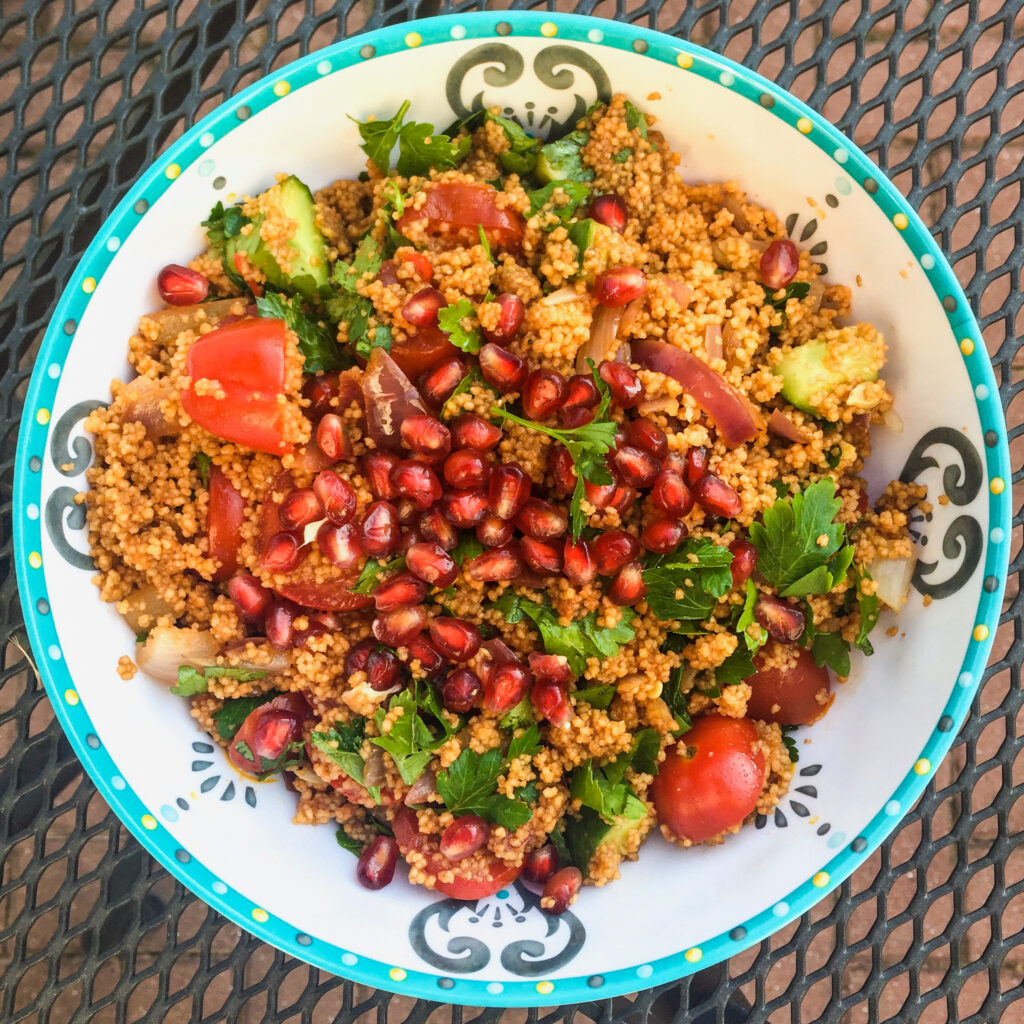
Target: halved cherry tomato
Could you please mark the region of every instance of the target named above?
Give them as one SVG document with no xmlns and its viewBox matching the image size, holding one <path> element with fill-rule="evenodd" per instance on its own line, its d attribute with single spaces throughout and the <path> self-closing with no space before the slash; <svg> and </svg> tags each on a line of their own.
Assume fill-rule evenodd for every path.
<svg viewBox="0 0 1024 1024">
<path fill-rule="evenodd" d="M 393 344 L 389 354 L 411 381 L 445 361 L 459 356 L 460 352 L 451 342 L 448 335 L 436 327 L 425 327 L 418 330 L 416 334 L 404 341 Z"/>
<path fill-rule="evenodd" d="M 486 876 L 479 878 L 470 878 L 460 874 L 460 864 L 452 862 L 439 852 L 439 836 L 423 836 L 418 830 L 416 814 L 411 808 L 403 807 L 398 810 L 392 823 L 395 837 L 404 858 L 411 852 L 417 852 L 427 858 L 424 870 L 434 875 L 442 871 L 452 871 L 456 874 L 451 882 L 436 881 L 435 889 L 445 895 L 459 900 L 477 900 L 492 895 L 516 880 L 522 867 L 509 867 L 495 857 L 488 867 Z"/>
<path fill-rule="evenodd" d="M 765 760 L 763 752 L 755 745 L 758 737 L 756 727 L 751 720 L 726 718 L 715 713 L 699 717 L 674 746 L 668 748 L 650 790 L 658 819 L 678 836 L 696 843 L 715 837 L 727 829 L 740 824 L 755 808 L 764 786 Z"/>
<path fill-rule="evenodd" d="M 301 737 L 303 724 L 310 715 L 310 709 L 306 699 L 300 694 L 291 692 L 283 694 L 256 708 L 247 716 L 228 746 L 228 757 L 232 764 L 241 771 L 251 775 L 259 775 L 271 770 L 271 766 L 286 752 L 289 745 Z M 243 750 L 237 749 L 240 743 L 244 744 Z M 245 750 L 249 751 L 253 756 L 246 755 Z"/>
<path fill-rule="evenodd" d="M 219 562 L 220 566 L 213 576 L 213 581 L 222 581 L 234 575 L 238 567 L 238 554 L 241 541 L 240 531 L 245 515 L 245 506 L 242 497 L 220 469 L 214 465 L 209 473 L 209 504 L 207 522 L 207 532 L 210 556 Z"/>
<path fill-rule="evenodd" d="M 191 418 L 214 435 L 254 450 L 277 454 L 289 453 L 293 447 L 284 441 L 284 415 L 279 400 L 284 390 L 285 366 L 285 342 L 284 323 L 279 319 L 251 318 L 219 327 L 195 342 L 187 354 L 187 370 L 192 382 L 182 393 L 182 406 Z M 217 381 L 224 396 L 196 393 L 195 386 L 198 380 Z"/>
<path fill-rule="evenodd" d="M 403 248 L 396 251 L 396 258 L 409 263 L 424 282 L 429 283 L 433 280 L 432 265 L 427 255 L 412 249 Z"/>
<path fill-rule="evenodd" d="M 410 209 L 398 220 L 397 227 L 401 233 L 413 223 L 427 219 L 426 231 L 429 235 L 451 241 L 472 244 L 478 240 L 478 227 L 482 227 L 491 245 L 517 252 L 521 244 L 525 228 L 525 221 L 519 213 L 511 209 L 499 209 L 496 203 L 497 191 L 489 185 L 466 183 L 443 182 L 425 187 L 426 197 L 420 209 Z"/>
<path fill-rule="evenodd" d="M 759 671 L 745 681 L 751 686 L 751 695 L 747 704 L 748 717 L 782 725 L 808 725 L 822 717 L 830 706 L 834 697 L 831 693 L 829 669 L 816 664 L 810 651 L 799 648 L 795 665 L 785 670 L 777 668 L 761 669 L 762 660 L 759 655 L 754 662 Z"/>
</svg>

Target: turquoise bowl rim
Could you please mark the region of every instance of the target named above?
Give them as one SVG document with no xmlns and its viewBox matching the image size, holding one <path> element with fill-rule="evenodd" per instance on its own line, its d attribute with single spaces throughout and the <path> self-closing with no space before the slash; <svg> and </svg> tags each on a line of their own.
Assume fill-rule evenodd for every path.
<svg viewBox="0 0 1024 1024">
<path fill-rule="evenodd" d="M 49 698 L 75 750 L 103 797 L 152 856 L 211 906 L 258 937 L 319 968 L 395 993 L 451 1003 L 508 1007 L 553 1005 L 607 998 L 675 980 L 741 952 L 802 915 L 867 859 L 921 794 L 966 717 L 981 680 L 997 628 L 1008 564 L 1011 517 L 1010 465 L 1006 430 L 997 385 L 978 325 L 948 262 L 912 207 L 862 151 L 811 108 L 749 69 L 686 41 L 632 25 L 578 15 L 507 11 L 443 16 L 375 30 L 315 52 L 276 71 L 226 101 L 172 144 L 131 188 L 89 246 L 62 295 L 46 333 L 28 389 L 18 440 L 13 511 L 16 567 L 27 630 Z M 122 242 L 178 174 L 246 118 L 328 73 L 386 55 L 454 40 L 515 39 L 523 36 L 586 43 L 637 53 L 715 82 L 766 108 L 824 151 L 883 212 L 903 235 L 945 310 L 974 390 L 983 437 L 989 514 L 982 589 L 971 640 L 942 716 L 890 799 L 861 832 L 782 901 L 693 948 L 651 962 L 594 975 L 536 981 L 489 982 L 463 978 L 444 978 L 403 965 L 378 962 L 304 933 L 238 894 L 182 848 L 123 778 L 95 732 L 60 653 L 59 635 L 46 605 L 45 578 L 41 568 L 41 461 L 48 445 L 48 416 L 77 324 L 94 288 L 82 287 L 89 277 L 98 283 Z M 990 486 L 997 479 L 1004 483 L 998 494 Z"/>
</svg>

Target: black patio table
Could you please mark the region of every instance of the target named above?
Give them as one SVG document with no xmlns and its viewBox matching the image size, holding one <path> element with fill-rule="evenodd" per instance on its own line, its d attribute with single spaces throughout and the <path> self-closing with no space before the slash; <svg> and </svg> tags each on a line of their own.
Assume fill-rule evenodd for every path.
<svg viewBox="0 0 1024 1024">
<path fill-rule="evenodd" d="M 237 90 L 298 56 L 364 30 L 432 14 L 513 6 L 584 13 L 642 24 L 701 43 L 772 78 L 823 113 L 867 151 L 917 208 L 951 261 L 983 328 L 1009 421 L 1014 484 L 1020 482 L 1024 428 L 1021 273 L 1024 262 L 1024 14 L 1020 3 L 995 0 L 781 0 L 474 4 L 405 0 L 2 0 L 0 7 L 0 139 L 5 164 L 0 193 L 0 410 L 3 419 L 0 632 L 6 642 L 0 690 L 0 1020 L 94 1024 L 146 1020 L 195 1024 L 277 1022 L 475 1020 L 653 1022 L 1024 1021 L 1024 801 L 1024 759 L 1016 743 L 1021 713 L 1020 512 L 1014 518 L 1013 567 L 992 663 L 959 739 L 918 804 L 870 861 L 808 915 L 743 955 L 677 983 L 630 996 L 547 1010 L 478 1010 L 400 998 L 321 973 L 242 932 L 196 898 L 145 853 L 99 797 L 54 719 L 25 643 L 10 540 L 11 478 L 22 399 L 40 339 L 66 280 L 95 232 L 142 169 L 171 141 Z"/>
</svg>

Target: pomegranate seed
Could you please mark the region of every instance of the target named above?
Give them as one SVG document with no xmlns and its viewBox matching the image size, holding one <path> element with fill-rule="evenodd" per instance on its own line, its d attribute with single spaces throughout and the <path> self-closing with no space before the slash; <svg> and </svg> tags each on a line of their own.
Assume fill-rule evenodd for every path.
<svg viewBox="0 0 1024 1024">
<path fill-rule="evenodd" d="M 642 418 L 631 421 L 626 428 L 626 435 L 631 445 L 651 455 L 656 459 L 663 460 L 667 452 L 667 436 L 661 428 L 647 419 Z"/>
<path fill-rule="evenodd" d="M 439 311 L 447 305 L 444 295 L 437 289 L 429 286 L 423 288 L 411 297 L 403 307 L 401 315 L 404 319 L 418 327 L 432 327 L 437 324 Z"/>
<path fill-rule="evenodd" d="M 786 287 L 794 278 L 799 268 L 799 251 L 796 245 L 789 239 L 774 240 L 760 257 L 760 269 L 763 284 L 773 291 Z"/>
<path fill-rule="evenodd" d="M 610 307 L 621 307 L 644 295 L 647 289 L 646 277 L 643 271 L 636 267 L 618 267 L 605 271 L 597 276 L 594 283 L 594 296 L 600 304 Z"/>
<path fill-rule="evenodd" d="M 294 620 L 296 616 L 297 607 L 290 602 L 282 601 L 274 601 L 270 606 L 265 616 L 264 623 L 264 631 L 270 645 L 277 650 L 288 650 L 294 645 L 295 639 Z"/>
<path fill-rule="evenodd" d="M 441 506 L 443 514 L 448 521 L 458 527 L 466 529 L 471 528 L 481 521 L 488 512 L 488 500 L 486 494 L 481 490 L 452 491 L 444 495 Z"/>
<path fill-rule="evenodd" d="M 391 474 L 399 461 L 398 457 L 390 453 L 378 452 L 368 452 L 363 459 L 363 469 L 369 481 L 371 489 L 377 498 L 385 500 L 393 499 L 397 492 L 391 482 Z"/>
<path fill-rule="evenodd" d="M 514 531 L 514 526 L 512 522 L 501 519 L 490 512 L 477 524 L 475 532 L 478 539 L 486 548 L 500 547 L 511 541 Z"/>
<path fill-rule="evenodd" d="M 443 475 L 446 481 L 453 487 L 461 489 L 485 488 L 489 476 L 490 468 L 481 454 L 471 449 L 460 449 L 451 453 L 444 462 Z"/>
<path fill-rule="evenodd" d="M 452 423 L 451 430 L 454 442 L 456 448 L 468 448 L 481 452 L 489 451 L 497 445 L 501 438 L 502 432 L 500 428 L 480 417 L 469 413 L 463 413 Z"/>
<path fill-rule="evenodd" d="M 618 233 L 623 233 L 628 220 L 628 210 L 625 203 L 619 196 L 612 194 L 603 194 L 592 199 L 589 205 L 589 216 L 596 221 L 612 229 Z"/>
<path fill-rule="evenodd" d="M 483 686 L 483 697 L 482 704 L 485 709 L 497 714 L 505 713 L 521 702 L 531 687 L 531 675 L 519 660 L 492 663 L 487 671 Z"/>
<path fill-rule="evenodd" d="M 205 276 L 190 268 L 175 264 L 171 264 L 164 267 L 158 274 L 157 287 L 162 299 L 170 306 L 186 306 L 200 303 L 208 296 L 209 283 Z"/>
<path fill-rule="evenodd" d="M 791 644 L 797 642 L 804 632 L 806 621 L 805 613 L 793 603 L 768 595 L 760 595 L 755 605 L 755 618 L 765 628 L 772 639 L 781 644 Z"/>
<path fill-rule="evenodd" d="M 322 470 L 314 479 L 313 490 L 325 516 L 333 523 L 341 525 L 351 520 L 356 510 L 357 501 L 355 492 L 348 483 L 332 470 Z"/>
<path fill-rule="evenodd" d="M 758 549 L 754 545 L 744 538 L 737 538 L 729 546 L 729 550 L 733 555 L 731 566 L 732 580 L 734 587 L 744 586 L 756 567 L 759 555 Z"/>
<path fill-rule="evenodd" d="M 308 487 L 291 491 L 283 500 L 278 510 L 278 514 L 281 525 L 287 530 L 300 530 L 305 526 L 323 516 L 322 512 L 314 491 Z"/>
<path fill-rule="evenodd" d="M 240 573 L 228 581 L 227 586 L 228 593 L 242 617 L 251 620 L 257 620 L 264 615 L 272 600 L 271 592 L 260 584 L 256 578 L 246 573 Z"/>
<path fill-rule="evenodd" d="M 525 381 L 521 401 L 526 417 L 536 421 L 542 421 L 553 415 L 561 406 L 565 388 L 565 378 L 555 371 L 538 369 L 530 372 Z"/>
<path fill-rule="evenodd" d="M 377 648 L 374 639 L 365 638 L 350 648 L 346 655 L 345 662 L 345 673 L 349 678 L 357 672 L 365 672 L 371 652 Z"/>
<path fill-rule="evenodd" d="M 385 611 L 406 604 L 419 604 L 426 598 L 428 588 L 424 581 L 411 573 L 403 573 L 378 585 L 372 594 L 375 606 L 378 611 Z"/>
<path fill-rule="evenodd" d="M 483 332 L 488 341 L 501 345 L 507 345 L 517 334 L 524 318 L 525 308 L 523 301 L 520 297 L 511 293 L 505 292 L 498 295 L 496 301 L 500 308 L 497 322 L 494 328 Z"/>
<path fill-rule="evenodd" d="M 590 409 L 598 405 L 600 396 L 591 374 L 576 374 L 570 378 L 566 386 L 563 401 L 563 411 L 571 407 L 584 407 Z"/>
<path fill-rule="evenodd" d="M 443 405 L 452 394 L 464 377 L 466 372 L 463 363 L 456 358 L 443 363 L 426 374 L 421 382 L 419 390 L 422 397 L 436 406 Z"/>
<path fill-rule="evenodd" d="M 545 884 L 540 902 L 541 909 L 552 915 L 560 915 L 575 903 L 582 885 L 582 874 L 580 870 L 574 867 L 566 867 L 556 872 Z"/>
<path fill-rule="evenodd" d="M 352 453 L 352 447 L 342 420 L 340 416 L 334 413 L 328 413 L 321 418 L 316 429 L 315 439 L 317 447 L 322 451 L 325 456 L 335 462 L 350 457 Z"/>
<path fill-rule="evenodd" d="M 529 497 L 532 485 L 531 479 L 519 465 L 514 463 L 499 465 L 491 474 L 488 490 L 488 502 L 490 510 L 502 519 L 511 520 L 523 506 Z"/>
<path fill-rule="evenodd" d="M 259 560 L 261 567 L 270 572 L 285 574 L 290 572 L 298 566 L 305 556 L 301 542 L 295 535 L 285 532 L 280 532 L 275 534 L 269 539 L 260 556 Z"/>
<path fill-rule="evenodd" d="M 426 614 L 423 608 L 417 605 L 408 605 L 389 609 L 379 614 L 372 624 L 373 633 L 381 642 L 393 647 L 402 646 L 423 630 L 427 622 Z"/>
<path fill-rule="evenodd" d="M 429 466 L 412 461 L 400 461 L 391 472 L 391 481 L 397 493 L 411 502 L 422 511 L 427 509 L 442 497 L 442 488 L 437 476 Z"/>
<path fill-rule="evenodd" d="M 596 484 L 584 479 L 585 496 L 590 505 L 599 511 L 607 507 L 615 494 L 617 484 L 613 483 L 605 484 Z"/>
<path fill-rule="evenodd" d="M 527 374 L 527 369 L 522 359 L 497 344 L 489 343 L 482 346 L 478 354 L 480 369 L 485 380 L 504 394 L 521 390 Z"/>
<path fill-rule="evenodd" d="M 575 406 L 568 408 L 563 408 L 559 410 L 559 416 L 562 426 L 568 429 L 574 429 L 584 425 L 593 421 L 595 417 L 595 410 L 579 406 Z"/>
<path fill-rule="evenodd" d="M 399 850 L 397 842 L 392 836 L 381 835 L 374 838 L 363 850 L 358 859 L 356 871 L 357 880 L 365 889 L 378 890 L 386 886 L 392 881 L 397 863 Z"/>
<path fill-rule="evenodd" d="M 617 449 L 613 456 L 614 468 L 623 481 L 628 485 L 639 488 L 649 487 L 653 484 L 661 468 L 659 461 L 647 452 L 631 446 L 627 445 Z"/>
<path fill-rule="evenodd" d="M 595 580 L 597 573 L 597 564 L 590 543 L 585 540 L 574 541 L 570 538 L 565 541 L 563 553 L 563 572 L 575 588 L 580 588 Z"/>
<path fill-rule="evenodd" d="M 598 573 L 603 576 L 612 576 L 628 563 L 637 557 L 640 547 L 636 537 L 623 530 L 611 530 L 600 535 L 594 542 L 594 552 Z"/>
<path fill-rule="evenodd" d="M 453 583 L 458 574 L 458 566 L 446 551 L 439 544 L 432 542 L 420 542 L 412 545 L 406 552 L 406 564 L 408 569 L 426 583 L 443 589 Z"/>
<path fill-rule="evenodd" d="M 318 530 L 316 538 L 318 546 L 326 558 L 339 569 L 345 570 L 355 568 L 363 559 L 364 548 L 360 541 L 359 529 L 353 524 L 336 525 L 325 522 Z"/>
<path fill-rule="evenodd" d="M 421 670 L 431 679 L 436 679 L 446 666 L 445 659 L 429 640 L 424 635 L 419 635 L 408 642 L 410 661 L 415 660 L 419 662 Z"/>
<path fill-rule="evenodd" d="M 479 650 L 481 639 L 479 631 L 475 626 L 463 620 L 441 616 L 431 619 L 429 626 L 430 636 L 435 647 L 445 656 L 455 662 L 465 662 L 472 658 Z"/>
<path fill-rule="evenodd" d="M 397 266 L 395 260 L 387 260 L 382 263 L 376 279 L 389 286 L 398 283 L 397 270 Z"/>
<path fill-rule="evenodd" d="M 484 819 L 474 814 L 468 814 L 456 819 L 444 831 L 440 840 L 440 852 L 452 862 L 461 861 L 486 845 L 490 835 L 490 826 Z"/>
<path fill-rule="evenodd" d="M 441 690 L 441 697 L 444 705 L 448 710 L 461 714 L 470 711 L 473 707 L 483 688 L 480 678 L 472 671 L 465 668 L 460 668 L 449 674 Z"/>
<path fill-rule="evenodd" d="M 366 661 L 365 670 L 369 684 L 375 692 L 384 692 L 389 690 L 399 683 L 402 670 L 402 663 L 394 652 L 374 645 L 369 653 Z"/>
<path fill-rule="evenodd" d="M 473 579 L 486 582 L 508 581 L 517 578 L 522 573 L 524 565 L 518 546 L 510 544 L 505 546 L 492 549 L 466 562 L 463 568 L 466 575 Z"/>
<path fill-rule="evenodd" d="M 557 728 L 567 728 L 572 721 L 574 713 L 566 685 L 558 683 L 548 678 L 536 679 L 531 691 L 531 702 L 536 711 Z"/>
<path fill-rule="evenodd" d="M 658 475 L 652 488 L 651 497 L 655 505 L 669 516 L 682 517 L 690 512 L 694 503 L 694 498 L 679 472 L 665 467 Z"/>
<path fill-rule="evenodd" d="M 527 888 L 536 894 L 540 894 L 549 878 L 558 870 L 560 860 L 553 844 L 549 843 L 529 853 L 524 861 L 520 879 Z"/>
<path fill-rule="evenodd" d="M 667 554 L 676 548 L 687 535 L 688 531 L 685 525 L 673 518 L 658 516 L 650 521 L 644 528 L 640 536 L 641 544 L 645 549 L 658 554 Z"/>
<path fill-rule="evenodd" d="M 396 549 L 400 539 L 400 530 L 397 509 L 387 501 L 376 501 L 368 507 L 359 528 L 359 534 L 363 549 L 369 557 L 380 558 L 388 556 Z"/>
<path fill-rule="evenodd" d="M 520 546 L 523 559 L 527 566 L 535 572 L 543 576 L 554 575 L 561 572 L 563 563 L 562 545 L 540 540 L 528 536 L 521 539 Z"/>
<path fill-rule="evenodd" d="M 697 481 L 693 488 L 694 499 L 705 511 L 728 518 L 736 515 L 743 509 L 742 500 L 739 494 L 730 486 L 713 474 L 707 473 Z"/>
<path fill-rule="evenodd" d="M 408 499 L 400 499 L 395 506 L 397 512 L 399 523 L 405 526 L 411 526 L 418 518 L 421 514 L 415 503 Z"/>
<path fill-rule="evenodd" d="M 322 374 L 314 377 L 310 377 L 302 387 L 302 396 L 309 401 L 309 412 L 313 418 L 321 417 L 332 412 L 331 400 L 338 396 L 339 392 L 338 378 L 336 374 Z"/>
<path fill-rule="evenodd" d="M 273 760 L 281 756 L 288 744 L 292 739 L 299 725 L 296 716 L 287 711 L 272 711 L 264 714 L 253 734 L 251 748 L 259 757 Z"/>
<path fill-rule="evenodd" d="M 609 599 L 620 606 L 633 606 L 647 594 L 647 587 L 643 579 L 641 564 L 635 560 L 625 565 L 612 580 L 606 592 Z"/>
<path fill-rule="evenodd" d="M 412 545 L 422 542 L 422 537 L 415 525 L 409 525 L 401 531 L 399 542 L 396 552 L 397 555 L 404 556 Z"/>
<path fill-rule="evenodd" d="M 560 536 L 565 533 L 568 525 L 568 516 L 565 511 L 541 499 L 529 498 L 515 516 L 515 525 L 525 534 L 534 539 L 547 540 Z"/>
<path fill-rule="evenodd" d="M 599 372 L 601 377 L 608 385 L 611 396 L 615 403 L 622 409 L 634 408 L 638 403 L 643 393 L 643 387 L 635 371 L 624 363 L 609 361 L 600 363 Z"/>
<path fill-rule="evenodd" d="M 701 477 L 707 473 L 709 457 L 708 449 L 703 446 L 696 446 L 687 451 L 685 463 L 685 481 L 688 486 L 693 488 Z"/>
<path fill-rule="evenodd" d="M 547 468 L 552 477 L 554 493 L 558 496 L 565 497 L 574 491 L 577 480 L 574 462 L 570 453 L 563 444 L 553 444 L 549 450 Z"/>
<path fill-rule="evenodd" d="M 620 516 L 625 514 L 633 505 L 637 499 L 638 493 L 634 487 L 621 486 L 617 486 L 609 502 L 608 507 L 614 509 L 619 512 Z"/>
<path fill-rule="evenodd" d="M 403 443 L 413 452 L 443 459 L 451 449 L 451 436 L 447 427 L 434 417 L 423 414 L 414 414 L 405 418 L 400 425 L 400 432 Z"/>
<path fill-rule="evenodd" d="M 544 679 L 562 685 L 567 685 L 574 680 L 575 676 L 570 667 L 567 658 L 562 655 L 549 655 L 534 651 L 530 653 L 528 660 L 530 669 L 536 679 Z"/>
<path fill-rule="evenodd" d="M 437 543 L 446 551 L 452 551 L 458 544 L 458 533 L 454 526 L 445 518 L 440 507 L 436 506 L 422 513 L 419 522 L 419 531 L 423 539 Z"/>
</svg>

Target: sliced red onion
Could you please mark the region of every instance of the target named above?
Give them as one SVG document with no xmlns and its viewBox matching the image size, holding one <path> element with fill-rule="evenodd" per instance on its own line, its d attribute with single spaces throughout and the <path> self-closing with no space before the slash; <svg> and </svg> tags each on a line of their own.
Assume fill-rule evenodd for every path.
<svg viewBox="0 0 1024 1024">
<path fill-rule="evenodd" d="M 426 803 L 432 797 L 438 794 L 436 783 L 436 775 L 434 770 L 427 768 L 412 785 L 404 797 L 404 802 L 407 806 Z"/>
<path fill-rule="evenodd" d="M 705 345 L 708 355 L 709 360 L 722 359 L 724 355 L 722 341 L 722 328 L 721 324 L 708 324 L 705 329 Z"/>
<path fill-rule="evenodd" d="M 362 390 L 367 416 L 368 432 L 380 449 L 395 449 L 401 444 L 400 429 L 401 422 L 411 415 L 428 412 L 419 393 L 396 363 L 383 348 L 378 347 L 373 349 L 362 380 Z"/>
<path fill-rule="evenodd" d="M 773 410 L 767 424 L 768 430 L 780 438 L 799 444 L 804 444 L 810 441 L 810 437 L 802 428 L 798 426 L 784 413 L 779 410 Z"/>
</svg>

